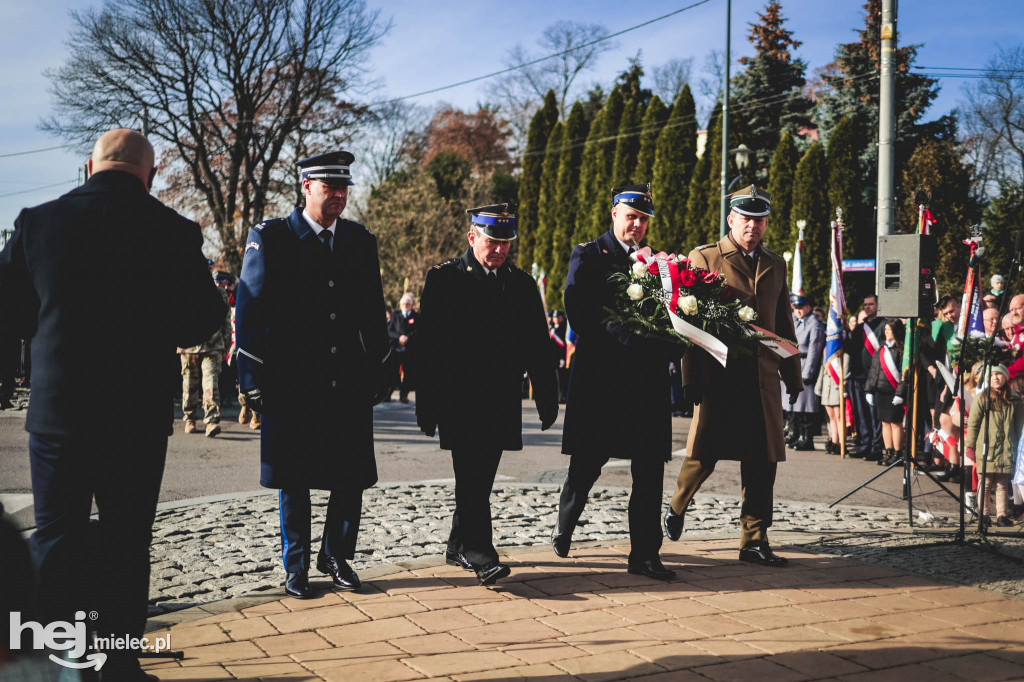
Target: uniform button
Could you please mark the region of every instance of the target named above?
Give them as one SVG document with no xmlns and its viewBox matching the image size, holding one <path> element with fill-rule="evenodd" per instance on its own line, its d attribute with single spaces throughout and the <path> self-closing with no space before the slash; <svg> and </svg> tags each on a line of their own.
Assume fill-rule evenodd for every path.
<svg viewBox="0 0 1024 682">
<path fill-rule="evenodd" d="M 331 347 L 330 352 L 333 354 L 337 353 L 337 348 L 335 347 Z"/>
<path fill-rule="evenodd" d="M 336 380 L 332 380 L 331 382 L 331 386 L 336 388 L 338 383 Z"/>
<path fill-rule="evenodd" d="M 332 320 L 336 320 L 337 315 L 336 314 L 332 312 L 331 314 L 330 312 L 329 319 Z"/>
<path fill-rule="evenodd" d="M 330 281 L 328 283 L 329 287 L 333 287 L 335 286 L 335 282 L 332 280 L 328 280 Z"/>
</svg>

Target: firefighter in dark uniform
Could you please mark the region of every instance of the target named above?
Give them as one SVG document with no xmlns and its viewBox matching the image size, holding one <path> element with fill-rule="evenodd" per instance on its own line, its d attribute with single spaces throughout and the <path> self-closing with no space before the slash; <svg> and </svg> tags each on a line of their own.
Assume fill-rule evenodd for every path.
<svg viewBox="0 0 1024 682">
<path fill-rule="evenodd" d="M 446 551 L 447 562 L 475 572 L 481 584 L 488 585 L 510 573 L 509 567 L 501 563 L 492 540 L 490 494 L 503 450 L 522 450 L 522 407 L 520 387 L 524 371 L 531 378 L 542 431 L 551 427 L 558 415 L 557 383 L 543 307 L 535 281 L 528 274 L 506 262 L 511 242 L 516 237 L 515 216 L 508 213 L 507 203 L 469 209 L 472 224 L 468 237 L 470 247 L 462 256 L 437 265 L 429 271 L 422 294 L 417 343 L 420 371 L 417 387 L 416 413 L 418 425 L 428 437 L 439 431 L 441 449 L 451 450 L 455 477 L 455 510 Z M 466 362 L 474 354 L 478 362 Z"/>
<path fill-rule="evenodd" d="M 612 190 L 612 228 L 594 241 L 578 245 L 572 252 L 564 296 L 569 323 L 578 336 L 570 377 L 561 452 L 570 456 L 569 470 L 561 493 L 557 524 L 551 541 L 557 556 L 568 557 L 573 532 L 604 464 L 611 458 L 631 459 L 632 487 L 628 515 L 631 546 L 627 571 L 665 581 L 676 575 L 662 564 L 659 554 L 662 541 L 660 514 L 665 462 L 671 459 L 672 443 L 668 363 L 682 358 L 685 346 L 660 341 L 633 334 L 605 321 L 607 308 L 621 305 L 616 299 L 617 286 L 608 280 L 611 273 L 629 271 L 631 250 L 644 245 L 643 239 L 655 209 L 649 185 L 633 185 Z"/>
<path fill-rule="evenodd" d="M 261 486 L 279 489 L 283 558 L 287 576 L 284 591 L 299 598 L 311 597 L 308 575 L 311 539 L 310 488 L 331 491 L 316 567 L 342 589 L 358 589 L 361 581 L 346 561 L 354 556 L 361 512 L 362 491 L 377 482 L 372 433 L 372 405 L 381 400 L 388 384 L 385 365 L 390 349 L 384 320 L 380 314 L 384 304 L 376 239 L 363 225 L 339 218 L 346 205 L 352 154 L 342 151 L 299 161 L 306 206 L 295 210 L 288 218 L 266 221 L 254 227 L 248 235 L 237 295 L 236 330 L 239 385 L 248 406 L 263 416 L 261 434 Z"/>
</svg>

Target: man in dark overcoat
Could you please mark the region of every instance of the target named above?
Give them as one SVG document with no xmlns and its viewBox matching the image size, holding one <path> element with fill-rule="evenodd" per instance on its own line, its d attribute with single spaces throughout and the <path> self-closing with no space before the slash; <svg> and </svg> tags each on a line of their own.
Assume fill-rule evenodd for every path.
<svg viewBox="0 0 1024 682">
<path fill-rule="evenodd" d="M 143 135 L 121 128 L 100 136 L 88 164 L 90 177 L 84 184 L 55 200 L 20 212 L 13 236 L 0 255 L 0 325 L 17 337 L 33 338 L 32 394 L 26 420 L 36 528 L 30 541 L 38 571 L 38 614 L 42 623 L 76 623 L 75 612 L 97 612 L 97 635 L 133 639 L 143 636 L 148 607 L 150 542 L 179 381 L 176 348 L 202 343 L 220 326 L 227 311 L 206 267 L 199 226 L 175 213 L 149 194 L 154 176 L 154 150 Z M 139 668 L 136 650 L 111 649 L 102 670 L 104 680 L 148 679 Z M 124 286 L 123 265 L 126 258 L 144 258 L 147 277 L 146 287 Z M 96 400 L 97 389 L 110 396 L 129 397 L 118 403 L 116 423 L 111 421 L 110 401 Z M 94 497 L 99 513 L 98 534 L 89 527 Z"/>
<path fill-rule="evenodd" d="M 388 333 L 391 346 L 391 354 L 389 361 L 392 388 L 399 386 L 400 403 L 408 403 L 408 394 L 414 387 L 416 367 L 415 344 L 418 328 L 416 324 L 418 315 L 414 309 L 415 299 L 413 293 L 405 292 L 399 301 L 399 309 L 392 311 L 387 323 Z M 384 402 L 392 400 L 390 390 Z"/>
<path fill-rule="evenodd" d="M 557 524 L 552 537 L 553 550 L 561 557 L 568 556 L 573 531 L 585 507 L 591 489 L 609 458 L 631 459 L 632 485 L 628 516 L 631 545 L 628 572 L 666 580 L 675 574 L 663 566 L 659 555 L 662 539 L 660 512 L 665 462 L 671 459 L 672 443 L 668 363 L 683 356 L 684 345 L 661 342 L 628 332 L 617 325 L 606 322 L 606 309 L 623 305 L 617 298 L 618 285 L 609 281 L 610 274 L 629 271 L 631 250 L 645 245 L 643 239 L 655 210 L 649 184 L 612 189 L 612 228 L 595 240 L 578 245 L 572 252 L 564 295 L 569 324 L 578 335 L 569 384 L 561 452 L 570 456 L 569 471 L 561 492 Z"/>
<path fill-rule="evenodd" d="M 863 457 L 867 461 L 881 461 L 884 448 L 880 422 L 875 406 L 867 402 L 865 386 L 868 372 L 874 356 L 884 344 L 884 330 L 885 318 L 878 316 L 878 301 L 876 295 L 870 294 L 863 299 L 864 318 L 848 336 L 844 345 L 844 351 L 850 358 L 850 368 L 851 380 L 849 386 L 850 398 L 854 405 L 854 410 L 857 420 L 857 433 L 858 447 L 856 451 L 847 453 L 851 456 Z"/>
<path fill-rule="evenodd" d="M 372 430 L 372 405 L 382 399 L 388 383 L 384 364 L 390 352 L 385 322 L 380 313 L 384 304 L 376 239 L 363 225 L 339 218 L 346 205 L 352 154 L 336 151 L 299 162 L 306 205 L 286 218 L 267 221 L 254 227 L 248 235 L 236 302 L 236 331 L 239 385 L 248 406 L 263 416 L 261 432 L 261 486 L 279 489 L 283 560 L 287 576 L 284 591 L 301 599 L 312 596 L 308 581 L 311 538 L 310 488 L 331 491 L 316 568 L 344 589 L 358 589 L 361 581 L 346 561 L 354 557 L 361 512 L 362 491 L 377 482 Z"/>
<path fill-rule="evenodd" d="M 531 276 L 506 261 L 511 241 L 516 237 L 515 216 L 509 213 L 507 203 L 470 209 L 472 226 L 468 234 L 470 247 L 462 256 L 437 265 L 428 272 L 422 295 L 417 347 L 421 370 L 417 391 L 416 410 L 418 426 L 430 437 L 439 430 L 441 449 L 451 450 L 455 477 L 455 510 L 445 555 L 447 562 L 475 572 L 481 584 L 489 584 L 511 573 L 508 566 L 501 563 L 493 543 L 489 498 L 502 452 L 523 450 L 521 382 L 525 371 L 532 382 L 542 431 L 551 427 L 558 415 L 557 382 L 540 292 Z M 467 356 L 478 352 L 482 361 L 467 365 Z"/>
<path fill-rule="evenodd" d="M 693 348 L 683 360 L 683 398 L 696 406 L 687 441 L 687 451 L 664 523 L 667 536 L 674 541 L 681 537 L 685 511 L 703 482 L 710 476 L 719 460 L 740 460 L 742 489 L 740 560 L 780 567 L 788 562 L 771 551 L 766 531 L 772 522 L 774 484 L 778 462 L 785 461 L 780 375 L 786 386 L 791 404 L 803 389 L 798 354 L 784 359 L 762 344 L 753 352 L 743 347 L 730 347 L 725 368 L 701 349 Z M 792 341 L 794 333 L 784 259 L 761 245 L 770 212 L 770 195 L 753 184 L 730 195 L 729 231 L 720 242 L 696 248 L 688 254 L 693 266 L 722 273 L 742 304 L 755 309 L 756 324 L 771 333 Z"/>
</svg>

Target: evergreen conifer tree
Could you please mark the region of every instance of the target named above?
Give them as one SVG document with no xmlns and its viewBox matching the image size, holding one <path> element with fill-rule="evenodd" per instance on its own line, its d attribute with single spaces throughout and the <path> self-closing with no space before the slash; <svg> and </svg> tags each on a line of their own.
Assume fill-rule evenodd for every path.
<svg viewBox="0 0 1024 682">
<path fill-rule="evenodd" d="M 516 245 L 520 266 L 529 271 L 531 263 L 527 261 L 532 257 L 538 228 L 539 210 L 539 198 L 544 157 L 548 138 L 558 118 L 558 106 L 554 92 L 549 90 L 545 97 L 543 105 L 534 116 L 529 127 L 527 144 L 524 155 L 518 195 L 517 220 L 517 231 L 519 235 Z"/>
<path fill-rule="evenodd" d="M 640 144 L 640 130 L 642 114 L 639 103 L 635 100 L 629 100 L 625 105 L 620 122 L 613 160 L 612 172 L 609 178 L 611 186 L 619 186 L 640 182 L 635 176 Z"/>
<path fill-rule="evenodd" d="M 834 221 L 837 209 L 842 209 L 844 227 L 843 238 L 843 254 L 845 258 L 867 258 L 873 256 L 875 241 L 875 226 L 871 220 L 871 211 L 864 209 L 859 186 L 858 157 L 858 146 L 852 121 L 847 117 L 843 117 L 833 131 L 827 150 L 829 208 Z M 857 284 L 865 279 L 860 277 L 844 276 L 844 285 L 847 298 L 852 303 L 861 299 Z"/>
<path fill-rule="evenodd" d="M 795 221 L 806 220 L 802 254 L 803 288 L 813 305 L 826 305 L 831 273 L 830 248 L 830 227 L 831 215 L 827 192 L 828 175 L 824 145 L 815 140 L 798 163 L 794 178 L 793 201 L 791 216 L 792 230 L 786 244 L 794 244 L 798 233 Z"/>
<path fill-rule="evenodd" d="M 757 23 L 752 23 L 748 40 L 755 46 L 755 56 L 738 59 L 747 68 L 733 79 L 732 95 L 737 100 L 736 117 L 745 121 L 747 129 L 746 144 L 757 153 L 758 160 L 766 163 L 783 130 L 794 132 L 812 125 L 811 114 L 814 104 L 803 95 L 802 89 L 805 83 L 806 62 L 794 58 L 790 52 L 801 45 L 784 26 L 785 20 L 781 12 L 781 2 L 773 0 L 768 3 Z M 755 181 L 764 184 L 767 180 L 767 168 L 760 168 L 755 175 Z"/>
<path fill-rule="evenodd" d="M 710 189 L 707 180 L 708 155 L 706 151 L 696 162 L 688 187 L 686 210 L 684 218 L 685 231 L 680 242 L 687 253 L 694 248 L 711 242 L 708 237 L 711 233 L 711 229 L 704 224 L 704 217 Z M 717 238 L 717 221 L 714 231 Z"/>
<path fill-rule="evenodd" d="M 588 207 L 590 211 L 590 221 L 586 238 L 591 240 L 609 228 L 611 201 L 611 190 L 615 182 L 612 178 L 619 128 L 625 107 L 625 103 L 621 90 L 617 87 L 612 90 L 602 110 L 604 134 L 598 144 L 600 151 L 600 157 L 595 165 L 595 172 L 591 179 L 591 203 Z"/>
<path fill-rule="evenodd" d="M 793 183 L 798 161 L 798 155 L 793 134 L 787 131 L 783 133 L 772 157 L 767 189 L 772 198 L 770 224 L 774 249 L 782 252 L 792 249 L 793 243 L 790 239 L 791 213 L 793 198 Z"/>
<path fill-rule="evenodd" d="M 598 190 L 596 177 L 603 162 L 599 140 L 603 137 L 605 113 L 603 107 L 593 117 L 582 152 L 578 183 L 575 189 L 577 197 L 575 204 L 575 217 L 571 242 L 575 244 L 590 240 L 591 210 L 594 202 L 598 200 L 597 194 Z"/>
<path fill-rule="evenodd" d="M 674 102 L 668 119 L 657 138 L 651 181 L 655 204 L 656 217 L 652 225 L 652 240 L 667 250 L 688 252 L 691 247 L 701 243 L 690 240 L 686 229 L 688 199 L 690 195 L 690 181 L 696 162 L 697 127 L 695 105 L 690 88 L 686 85 Z"/>
<path fill-rule="evenodd" d="M 556 203 L 558 214 L 552 230 L 552 245 L 551 266 L 548 272 L 547 296 L 549 308 L 562 308 L 562 292 L 572 249 L 577 242 L 573 241 L 576 219 L 580 206 L 578 202 L 579 193 L 581 165 L 587 133 L 587 127 L 583 106 L 578 100 L 573 106 L 567 119 L 563 135 L 563 147 L 560 160 L 556 184 L 557 188 Z"/>
<path fill-rule="evenodd" d="M 549 271 L 551 266 L 553 230 L 559 218 L 557 203 L 557 178 L 563 143 L 564 124 L 559 120 L 553 129 L 548 139 L 544 158 L 539 199 L 539 219 L 531 265 L 536 262 L 545 273 Z"/>
<path fill-rule="evenodd" d="M 636 169 L 634 173 L 635 182 L 639 183 L 648 182 L 653 182 L 653 170 L 656 153 L 656 145 L 658 137 L 668 119 L 670 111 L 658 96 L 654 95 L 643 116 L 640 136 L 640 145 Z"/>
</svg>

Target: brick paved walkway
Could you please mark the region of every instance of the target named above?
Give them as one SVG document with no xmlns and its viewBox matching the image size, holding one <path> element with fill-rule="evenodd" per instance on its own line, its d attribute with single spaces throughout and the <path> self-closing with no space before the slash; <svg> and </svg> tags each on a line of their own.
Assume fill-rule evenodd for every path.
<svg viewBox="0 0 1024 682">
<path fill-rule="evenodd" d="M 345 682 L 432 679 L 610 680 L 634 678 L 688 682 L 696 680 L 778 682 L 805 680 L 971 681 L 1024 679 L 1024 601 L 973 588 L 954 586 L 882 566 L 779 548 L 793 563 L 783 570 L 738 563 L 735 540 L 668 543 L 661 556 L 679 575 L 667 584 L 627 574 L 625 568 L 627 546 L 581 548 L 567 561 L 535 549 L 511 555 L 512 577 L 492 588 L 480 587 L 472 575 L 444 565 L 395 572 L 366 582 L 361 593 L 329 592 L 327 579 L 313 579 L 318 598 L 306 601 L 268 598 L 226 600 L 216 607 L 223 612 L 170 627 L 171 648 L 185 651 L 184 661 L 152 663 L 146 669 L 163 680 L 244 679 L 340 680 Z"/>
</svg>

